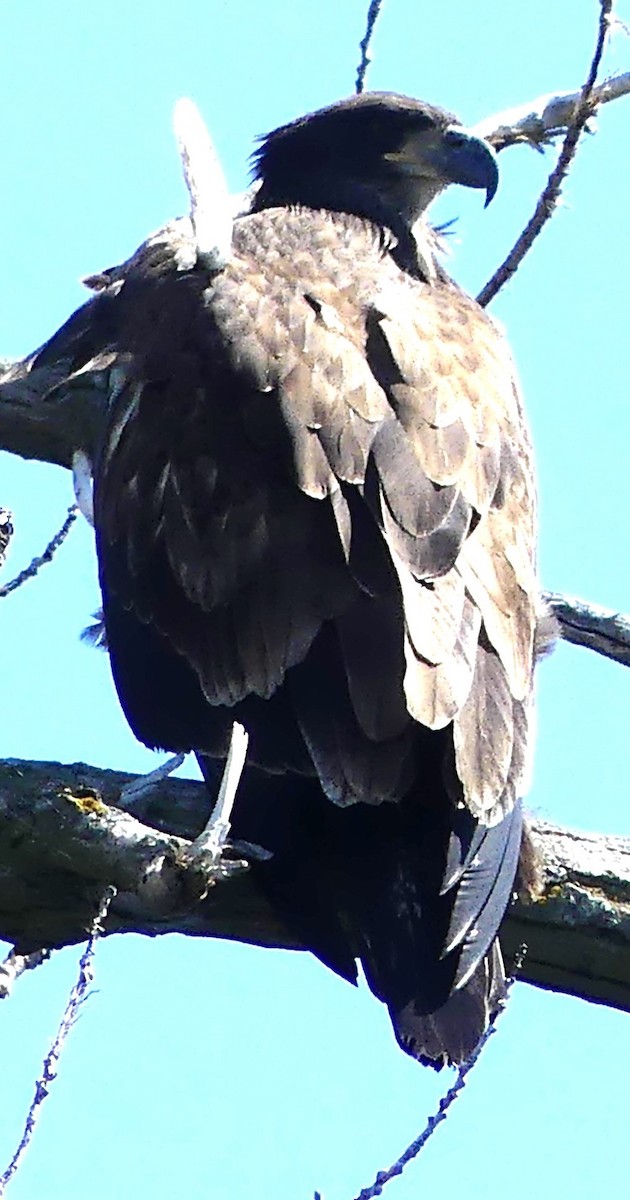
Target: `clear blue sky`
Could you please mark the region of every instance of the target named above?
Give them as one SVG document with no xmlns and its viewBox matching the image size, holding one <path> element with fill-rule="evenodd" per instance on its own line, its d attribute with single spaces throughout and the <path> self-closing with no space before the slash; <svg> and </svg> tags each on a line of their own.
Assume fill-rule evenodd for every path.
<svg viewBox="0 0 630 1200">
<path fill-rule="evenodd" d="M 131 937 L 101 943 L 97 958 L 97 988 L 73 1033 L 31 1150 L 10 1192 L 11 1200 L 187 1199 L 310 1200 L 317 1187 L 327 1200 L 349 1200 L 417 1134 L 449 1079 L 423 1070 L 396 1049 L 385 1012 L 364 988 L 358 993 L 308 957 L 170 937 L 149 942 Z M 207 119 L 234 190 L 243 188 L 253 137 L 294 116 L 352 92 L 367 0 L 193 2 L 5 0 L 1 8 L 0 140 L 4 170 L 0 200 L 0 355 L 21 356 L 46 339 L 85 297 L 79 278 L 122 259 L 153 229 L 186 207 L 170 123 L 176 98 L 192 95 Z M 582 147 L 557 216 L 492 310 L 508 329 L 523 381 L 539 456 L 543 584 L 621 609 L 628 608 L 628 449 L 630 434 L 628 99 L 601 112 L 600 132 Z M 569 1194 L 573 1200 L 625 1194 L 630 1017 L 520 985 L 465 1094 L 420 1159 L 384 1193 L 391 1200 L 420 1196 L 480 1200 L 499 1188 L 516 1200 Z M 468 122 L 541 93 L 580 85 L 590 60 L 598 12 L 597 0 L 530 0 L 526 7 L 499 0 L 454 0 L 449 4 L 387 0 L 374 41 L 370 86 L 415 94 L 450 108 Z M 146 771 L 156 760 L 135 744 L 117 708 L 105 657 L 80 646 L 77 635 L 98 603 L 91 533 L 83 524 L 41 576 L 2 603 L 1 755 L 88 763 Z M 630 680 L 625 669 L 563 646 L 540 672 L 539 755 L 530 805 L 539 815 L 585 828 L 630 835 L 627 756 Z M 68 950 L 25 979 L 0 1013 L 0 1170 L 18 1140 L 37 1073 L 75 975 L 77 952 Z M 525 220 L 552 162 L 522 148 L 501 155 L 502 188 L 487 213 L 478 196 L 455 189 L 440 203 L 439 219 L 459 216 L 450 269 L 470 289 L 481 287 Z M 61 523 L 72 493 L 67 472 L 0 456 L 0 503 L 14 510 L 16 531 L 5 579 L 31 560 Z M 620 34 L 607 52 L 608 71 L 629 68 L 630 42 Z"/>
</svg>

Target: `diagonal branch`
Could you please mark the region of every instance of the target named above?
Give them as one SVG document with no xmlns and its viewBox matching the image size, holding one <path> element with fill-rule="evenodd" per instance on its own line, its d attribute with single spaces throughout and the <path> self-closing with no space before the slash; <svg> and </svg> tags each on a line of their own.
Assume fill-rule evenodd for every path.
<svg viewBox="0 0 630 1200">
<path fill-rule="evenodd" d="M 49 564 L 57 551 L 67 537 L 78 514 L 78 507 L 73 504 L 68 510 L 66 517 L 61 527 L 50 541 L 42 553 L 34 558 L 29 565 L 10 581 L 0 587 L 0 598 L 6 597 L 28 580 L 35 577 L 43 566 Z"/>
<path fill-rule="evenodd" d="M 103 891 L 97 911 L 91 923 L 89 938 L 80 959 L 78 979 L 71 992 L 56 1035 L 44 1061 L 42 1073 L 36 1084 L 34 1097 L 28 1112 L 21 1140 L 5 1171 L 0 1177 L 0 1197 L 4 1196 L 6 1188 L 18 1168 L 31 1140 L 43 1103 L 49 1094 L 51 1085 L 57 1077 L 59 1060 L 69 1033 L 76 1020 L 80 1008 L 89 995 L 89 989 L 93 981 L 93 961 L 97 939 L 103 931 L 103 925 L 116 890 L 108 886 Z"/>
<path fill-rule="evenodd" d="M 374 29 L 384 0 L 370 0 L 366 23 L 366 30 L 360 45 L 361 55 L 356 77 L 355 90 L 357 94 L 361 94 L 364 90 L 367 71 L 369 65 L 372 60 L 369 51 Z"/>
<path fill-rule="evenodd" d="M 489 1040 L 496 1031 L 497 1015 L 490 1024 L 469 1059 L 458 1068 L 456 1078 L 440 1100 L 437 1111 L 429 1117 L 423 1129 L 389 1168 L 379 1171 L 373 1184 L 361 1190 L 355 1200 L 373 1200 L 381 1195 L 385 1186 L 394 1178 L 402 1174 L 406 1166 L 420 1154 L 441 1123 L 446 1120 L 453 1104 L 465 1088 L 469 1074 L 475 1066 Z M 516 967 L 517 974 L 520 970 L 527 948 L 522 947 Z M 508 997 L 515 979 L 513 975 L 508 984 Z M 498 1015 L 505 1010 L 505 1002 Z"/>
<path fill-rule="evenodd" d="M 571 121 L 557 162 L 537 203 L 532 217 L 520 235 L 507 257 L 477 296 L 478 303 L 485 308 L 517 270 L 525 255 L 555 210 L 560 194 L 562 185 L 575 155 L 579 139 L 596 107 L 593 93 L 604 49 L 613 4 L 613 0 L 600 0 L 600 14 L 596 44 L 589 72 Z"/>
</svg>

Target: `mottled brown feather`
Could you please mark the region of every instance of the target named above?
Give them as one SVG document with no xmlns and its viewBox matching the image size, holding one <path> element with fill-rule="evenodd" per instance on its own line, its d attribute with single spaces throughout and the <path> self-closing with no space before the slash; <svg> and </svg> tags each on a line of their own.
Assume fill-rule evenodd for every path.
<svg viewBox="0 0 630 1200">
<path fill-rule="evenodd" d="M 135 357 L 135 378 L 151 375 L 148 390 L 131 385 L 122 399 L 104 459 L 110 497 L 102 528 L 112 543 L 124 545 L 128 570 L 137 578 L 154 556 L 164 556 L 187 601 L 143 611 L 191 662 L 211 703 L 234 704 L 247 695 L 273 696 L 290 667 L 300 663 L 328 620 L 338 618 L 338 638 L 357 729 L 374 742 L 371 767 L 360 771 L 355 733 L 345 735 L 336 716 L 321 739 L 337 746 L 330 793 L 364 799 L 375 778 L 378 795 L 392 794 L 392 775 L 385 765 L 407 714 L 430 729 L 453 723 L 457 771 L 468 807 L 487 821 L 498 820 L 515 791 L 508 778 L 523 757 L 516 746 L 528 740 L 523 705 L 531 691 L 536 594 L 535 507 L 530 444 L 508 350 L 501 332 L 471 299 L 438 273 L 430 284 L 401 272 L 380 233 L 357 217 L 273 209 L 236 221 L 233 263 L 201 289 L 198 275 L 171 280 L 180 316 L 155 308 L 129 350 Z M 352 621 L 391 648 L 401 635 L 394 620 L 396 579 L 404 606 L 399 683 L 379 684 L 390 651 L 383 654 L 381 668 L 361 663 Z M 190 365 L 175 381 L 159 378 L 159 342 L 168 325 L 169 342 Z M 131 415 L 136 435 L 153 446 L 139 466 L 127 467 L 126 437 Z M 364 610 L 360 595 L 381 597 Z M 393 571 L 375 547 L 381 539 Z M 158 433 L 152 411 L 160 404 Z"/>
<path fill-rule="evenodd" d="M 529 768 L 533 643 L 537 614 L 534 487 L 530 445 L 510 355 L 499 327 L 442 272 L 429 228 L 414 220 L 429 197 L 415 176 L 400 174 L 401 153 L 447 164 L 445 178 L 495 189 L 497 167 L 488 148 L 454 128 L 451 115 L 407 98 L 377 94 L 354 98 L 269 135 L 261 154 L 260 210 L 234 222 L 232 260 L 212 274 L 196 260 L 196 250 L 137 257 L 105 281 L 97 302 L 117 358 L 109 424 L 96 476 L 95 514 L 104 610 L 116 686 L 131 727 L 148 744 L 195 751 L 209 783 L 225 753 L 233 718 L 249 730 L 248 760 L 232 815 L 234 836 L 269 847 L 270 860 L 252 864 L 252 876 L 303 943 L 351 980 L 359 956 L 372 991 L 389 1005 L 397 1037 L 423 1061 L 463 1061 L 506 992 L 496 933 L 513 886 L 522 822 L 520 800 Z M 350 136 L 357 119 L 366 137 Z"/>
</svg>

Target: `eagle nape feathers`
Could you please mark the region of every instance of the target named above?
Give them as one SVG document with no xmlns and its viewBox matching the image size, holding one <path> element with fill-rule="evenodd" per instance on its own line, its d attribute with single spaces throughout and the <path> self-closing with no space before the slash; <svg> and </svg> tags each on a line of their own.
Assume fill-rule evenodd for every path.
<svg viewBox="0 0 630 1200">
<path fill-rule="evenodd" d="M 442 109 L 392 93 L 364 93 L 287 124 L 262 140 L 254 158 L 258 187 L 251 211 L 234 222 L 232 260 L 219 272 L 163 254 L 131 260 L 127 271 L 90 300 L 90 338 L 82 325 L 76 355 L 94 356 L 99 333 L 119 364 L 95 471 L 95 526 L 107 640 L 117 693 L 132 730 L 148 746 L 196 752 L 213 795 L 235 719 L 249 731 L 248 761 L 233 813 L 232 836 L 264 847 L 273 856 L 250 866 L 254 881 L 306 947 L 345 979 L 356 981 L 358 958 L 372 992 L 387 1005 L 399 1043 L 423 1063 L 461 1063 L 470 1055 L 506 995 L 497 931 L 514 887 L 522 836 L 521 797 L 527 787 L 537 603 L 535 488 L 529 435 L 510 353 L 501 331 L 443 271 L 425 214 L 429 203 L 452 182 L 479 189 L 491 200 L 498 182 L 495 153 Z"/>
</svg>

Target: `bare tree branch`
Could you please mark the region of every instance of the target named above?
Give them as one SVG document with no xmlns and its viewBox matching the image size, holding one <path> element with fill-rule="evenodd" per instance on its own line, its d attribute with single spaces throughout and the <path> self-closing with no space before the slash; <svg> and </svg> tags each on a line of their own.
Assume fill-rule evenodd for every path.
<svg viewBox="0 0 630 1200">
<path fill-rule="evenodd" d="M 478 295 L 477 300 L 480 305 L 487 306 L 501 288 L 514 274 L 540 232 L 555 210 L 560 194 L 562 185 L 575 155 L 579 139 L 596 107 L 593 93 L 604 49 L 613 4 L 613 0 L 600 0 L 600 13 L 596 45 L 588 75 L 568 128 L 558 160 L 537 203 L 532 217 L 520 235 L 507 257 Z"/>
<path fill-rule="evenodd" d="M 21 955 L 12 950 L 0 966 L 0 999 L 4 999 L 10 996 L 17 979 L 28 970 L 37 968 L 50 957 L 50 950 L 44 949 L 25 955 Z"/>
<path fill-rule="evenodd" d="M 430 1116 L 423 1130 L 406 1148 L 396 1161 L 387 1170 L 379 1171 L 373 1184 L 362 1190 L 354 1200 L 373 1200 L 381 1195 L 385 1186 L 394 1178 L 401 1175 L 406 1166 L 419 1155 L 442 1122 L 448 1117 L 451 1106 L 463 1091 L 469 1074 L 478 1061 L 487 1043 L 496 1030 L 497 1017 L 494 1021 L 489 1025 L 476 1048 L 468 1060 L 458 1068 L 456 1079 L 440 1100 L 437 1112 Z M 520 971 L 525 955 L 525 947 L 523 947 L 516 968 L 516 973 Z M 505 1009 L 514 979 L 514 974 L 508 983 L 506 1000 L 501 1011 Z"/>
<path fill-rule="evenodd" d="M 357 94 L 361 94 L 364 90 L 367 71 L 369 65 L 372 60 L 369 51 L 374 29 L 384 0 L 371 0 L 368 11 L 366 23 L 366 29 L 364 37 L 360 43 L 360 49 L 361 55 L 356 77 L 355 90 Z"/>
<path fill-rule="evenodd" d="M 15 945 L 19 953 L 80 942 L 90 926 L 95 904 L 107 882 L 116 886 L 118 893 L 107 918 L 106 933 L 133 932 L 149 935 L 174 932 L 297 950 L 302 947 L 292 932 L 279 919 L 259 891 L 252 871 L 239 873 L 213 887 L 202 902 L 187 885 L 181 850 L 204 828 L 210 806 L 204 785 L 172 778 L 161 780 L 149 798 L 145 825 L 117 807 L 122 791 L 134 777 L 89 766 L 0 762 L 0 936 Z M 509 961 L 524 942 L 529 948 L 520 979 L 630 1011 L 630 840 L 564 830 L 537 820 L 532 833 L 542 856 L 544 880 L 541 899 L 534 904 L 515 903 L 502 926 L 501 940 Z M 240 787 L 250 787 L 246 774 Z"/>
<path fill-rule="evenodd" d="M 34 578 L 42 567 L 51 562 L 56 552 L 65 540 L 78 514 L 77 505 L 72 505 L 68 510 L 67 515 L 61 527 L 50 541 L 41 555 L 35 557 L 27 567 L 11 580 L 0 587 L 0 598 L 7 596 L 18 588 L 29 579 Z"/>
<path fill-rule="evenodd" d="M 103 930 L 103 924 L 115 893 L 113 887 L 106 887 L 101 897 L 97 912 L 92 921 L 88 941 L 79 963 L 79 976 L 71 992 L 54 1041 L 44 1061 L 42 1073 L 36 1084 L 34 1097 L 29 1110 L 20 1142 L 8 1166 L 0 1178 L 0 1197 L 4 1196 L 6 1188 L 17 1169 L 30 1143 L 41 1108 L 50 1091 L 51 1085 L 57 1077 L 59 1060 L 67 1037 L 76 1019 L 80 1007 L 87 998 L 89 989 L 93 981 L 93 961 L 96 942 Z"/>
<path fill-rule="evenodd" d="M 85 305 L 42 347 L 26 358 L 0 370 L 0 448 L 23 457 L 70 468 L 75 449 L 82 447 L 89 452 L 96 447 L 110 386 L 109 371 L 113 361 L 104 357 L 77 375 L 74 370 L 74 355 L 81 336 L 89 334 L 93 305 L 98 302 L 95 298 Z"/>
<path fill-rule="evenodd" d="M 568 130 L 576 116 L 583 93 L 583 89 L 577 91 L 546 94 L 520 105 L 485 118 L 474 126 L 473 131 L 491 144 L 498 152 L 513 145 L 526 143 L 539 151 Z M 630 71 L 612 77 L 592 88 L 591 101 L 594 110 L 603 104 L 630 94 Z"/>
<path fill-rule="evenodd" d="M 544 598 L 559 622 L 563 639 L 577 645 L 589 648 L 600 654 L 624 665 L 630 666 L 630 615 L 623 614 L 558 593 L 546 592 Z"/>
<path fill-rule="evenodd" d="M 430 1117 L 422 1131 L 406 1148 L 394 1163 L 388 1168 L 378 1172 L 373 1184 L 361 1190 L 354 1200 L 373 1200 L 381 1195 L 385 1186 L 394 1178 L 401 1175 L 406 1166 L 420 1154 L 438 1127 L 447 1117 L 452 1105 L 464 1089 L 468 1075 L 477 1062 L 490 1037 L 495 1033 L 496 1026 L 493 1022 L 486 1030 L 480 1042 L 470 1058 L 458 1070 L 456 1080 L 440 1100 L 437 1112 Z"/>
<path fill-rule="evenodd" d="M 165 832 L 151 828 L 120 809 L 122 789 L 131 777 L 115 776 L 120 786 L 112 785 L 112 775 L 87 768 L 36 772 L 40 786 L 32 790 L 34 778 L 29 764 L 7 764 L 1 769 L 0 802 L 0 854 L 0 935 L 13 943 L 20 952 L 83 941 L 95 900 L 106 884 L 112 883 L 119 893 L 107 928 L 132 929 L 137 918 L 144 933 L 181 925 L 181 931 L 204 932 L 192 909 L 199 896 L 198 870 L 184 857 L 192 837 Z M 238 876 L 247 865 L 227 851 L 204 871 L 204 893 L 218 882 Z M 201 829 L 208 806 L 207 791 L 200 787 L 196 802 L 195 819 Z M 46 860 L 50 869 L 52 886 L 38 884 L 36 876 Z M 180 794 L 179 781 L 170 780 L 167 786 Z M 120 908 L 122 926 L 113 918 Z M 157 786 L 155 796 L 164 795 L 164 789 Z M 21 844 L 11 846 L 11 837 Z"/>
<path fill-rule="evenodd" d="M 166 761 L 149 773 L 138 777 L 123 789 L 120 798 L 120 806 L 139 818 L 143 816 L 147 809 L 151 794 L 157 785 L 169 776 L 182 765 L 187 755 L 181 752 L 169 757 Z M 102 609 L 98 614 L 100 624 L 98 636 L 93 637 L 93 627 L 83 631 L 82 639 L 89 641 L 98 646 L 106 646 L 106 639 Z"/>
</svg>

